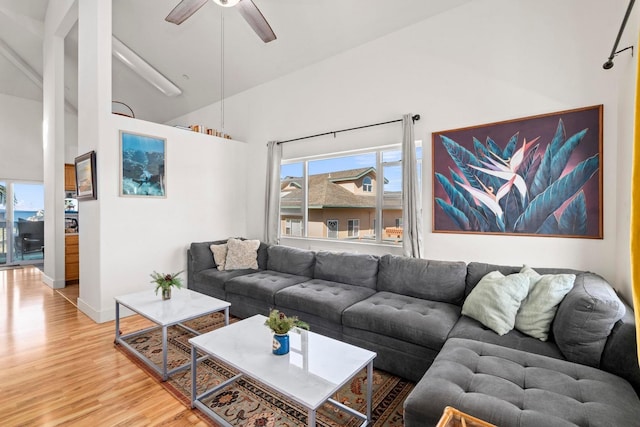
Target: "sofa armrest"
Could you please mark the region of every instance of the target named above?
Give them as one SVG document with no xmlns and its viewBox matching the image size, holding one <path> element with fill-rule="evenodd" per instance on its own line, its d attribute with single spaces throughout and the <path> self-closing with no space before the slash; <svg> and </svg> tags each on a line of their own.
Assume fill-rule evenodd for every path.
<svg viewBox="0 0 640 427">
<path fill-rule="evenodd" d="M 192 254 L 190 249 L 187 249 L 187 288 L 189 289 L 193 289 L 193 282 L 194 284 L 193 277 L 194 272 L 193 269 L 194 269 L 193 264 L 194 262 Z"/>
<path fill-rule="evenodd" d="M 602 369 L 622 377 L 631 383 L 635 390 L 640 396 L 640 368 L 638 362 L 636 334 L 636 328 L 633 310 L 625 303 L 626 313 L 614 326 L 607 340 L 602 356 L 600 366 Z"/>
</svg>

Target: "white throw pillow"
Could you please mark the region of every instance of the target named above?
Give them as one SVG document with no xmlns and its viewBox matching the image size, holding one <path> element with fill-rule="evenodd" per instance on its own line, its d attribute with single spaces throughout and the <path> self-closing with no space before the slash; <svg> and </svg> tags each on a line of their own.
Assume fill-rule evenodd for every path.
<svg viewBox="0 0 640 427">
<path fill-rule="evenodd" d="M 226 244 L 210 245 L 210 249 L 213 254 L 214 260 L 217 266 L 217 269 L 221 271 L 225 270 L 225 266 L 228 249 L 228 245 Z"/>
<path fill-rule="evenodd" d="M 498 271 L 493 271 L 484 276 L 467 297 L 462 308 L 462 314 L 473 318 L 500 335 L 504 335 L 514 328 L 516 315 L 522 301 L 527 295 L 529 288 L 529 278 L 524 274 L 517 273 L 505 276 Z"/>
<path fill-rule="evenodd" d="M 245 269 L 258 269 L 257 256 L 257 251 L 260 245 L 260 240 L 242 240 L 230 238 L 227 243 L 228 248 L 225 267 L 226 270 Z"/>
<path fill-rule="evenodd" d="M 567 294 L 573 287 L 576 276 L 573 274 L 540 275 L 528 266 L 524 266 L 520 273 L 526 274 L 531 280 L 531 285 L 529 293 L 522 303 L 515 320 L 515 328 L 526 334 L 544 341 L 548 341 L 549 331 L 559 305 Z"/>
</svg>

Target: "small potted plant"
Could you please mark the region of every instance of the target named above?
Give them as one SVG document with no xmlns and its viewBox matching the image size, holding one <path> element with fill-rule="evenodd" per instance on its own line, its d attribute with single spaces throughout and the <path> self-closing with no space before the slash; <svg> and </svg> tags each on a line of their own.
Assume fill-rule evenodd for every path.
<svg viewBox="0 0 640 427">
<path fill-rule="evenodd" d="M 155 293 L 157 296 L 158 290 L 162 289 L 162 299 L 166 300 L 171 298 L 171 288 L 174 287 L 178 288 L 178 289 L 182 287 L 182 279 L 178 277 L 182 272 L 182 271 L 172 274 L 165 274 L 154 271 L 150 276 L 154 279 L 150 282 L 156 284 Z"/>
<path fill-rule="evenodd" d="M 272 309 L 265 323 L 274 333 L 272 353 L 278 355 L 283 355 L 289 353 L 289 337 L 288 333 L 293 327 L 297 327 L 301 329 L 309 330 L 309 325 L 305 322 L 300 320 L 295 316 L 290 317 L 279 311 L 280 310 Z"/>
</svg>

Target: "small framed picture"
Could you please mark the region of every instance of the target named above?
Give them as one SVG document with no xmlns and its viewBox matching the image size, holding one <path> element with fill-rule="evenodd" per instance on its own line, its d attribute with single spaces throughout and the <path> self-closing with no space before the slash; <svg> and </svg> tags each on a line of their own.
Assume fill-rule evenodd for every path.
<svg viewBox="0 0 640 427">
<path fill-rule="evenodd" d="M 74 158 L 77 194 L 77 200 L 97 200 L 96 163 L 96 155 L 95 150 Z"/>
<path fill-rule="evenodd" d="M 152 136 L 120 131 L 120 197 L 127 197 L 166 198 L 166 139 Z"/>
</svg>

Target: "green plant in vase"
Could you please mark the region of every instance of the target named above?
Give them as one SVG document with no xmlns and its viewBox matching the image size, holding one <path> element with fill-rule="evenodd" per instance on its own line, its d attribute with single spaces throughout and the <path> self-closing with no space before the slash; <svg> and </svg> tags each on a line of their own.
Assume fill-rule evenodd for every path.
<svg viewBox="0 0 640 427">
<path fill-rule="evenodd" d="M 295 327 L 306 330 L 310 330 L 308 323 L 300 320 L 295 316 L 286 316 L 284 313 L 274 309 L 270 313 L 264 324 L 270 328 L 274 332 L 272 352 L 277 355 L 283 355 L 289 353 L 289 339 L 288 332 Z"/>
<path fill-rule="evenodd" d="M 150 275 L 152 279 L 151 283 L 156 283 L 155 293 L 157 296 L 158 290 L 162 289 L 162 296 L 163 300 L 170 299 L 171 297 L 171 288 L 174 287 L 178 288 L 178 289 L 182 287 L 182 280 L 179 276 L 183 271 L 171 274 L 159 273 L 155 271 Z"/>
</svg>

